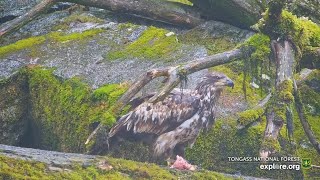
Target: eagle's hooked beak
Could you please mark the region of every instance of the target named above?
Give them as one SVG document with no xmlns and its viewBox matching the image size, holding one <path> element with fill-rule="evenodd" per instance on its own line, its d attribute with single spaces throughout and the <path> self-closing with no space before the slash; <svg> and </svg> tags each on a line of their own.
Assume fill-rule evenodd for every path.
<svg viewBox="0 0 320 180">
<path fill-rule="evenodd" d="M 234 84 L 232 80 L 228 78 L 227 77 L 226 84 L 227 86 L 232 87 L 232 90 L 234 88 Z"/>
</svg>

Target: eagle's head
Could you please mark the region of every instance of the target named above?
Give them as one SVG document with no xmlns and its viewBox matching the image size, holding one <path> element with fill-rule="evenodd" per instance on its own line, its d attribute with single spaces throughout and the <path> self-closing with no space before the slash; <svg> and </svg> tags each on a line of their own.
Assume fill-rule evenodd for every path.
<svg viewBox="0 0 320 180">
<path fill-rule="evenodd" d="M 208 87 L 213 88 L 217 90 L 221 89 L 227 86 L 234 88 L 234 84 L 232 80 L 225 75 L 221 73 L 217 72 L 211 72 L 213 73 L 209 73 L 203 77 L 198 85 L 197 89 Z"/>
</svg>

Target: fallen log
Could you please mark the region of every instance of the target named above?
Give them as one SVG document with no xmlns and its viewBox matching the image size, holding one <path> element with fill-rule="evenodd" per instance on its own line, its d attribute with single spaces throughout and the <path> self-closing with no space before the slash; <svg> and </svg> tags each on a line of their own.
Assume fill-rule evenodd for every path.
<svg viewBox="0 0 320 180">
<path fill-rule="evenodd" d="M 58 2 L 68 2 L 75 3 L 81 5 L 99 8 L 109 10 L 118 13 L 123 13 L 141 16 L 147 18 L 171 24 L 190 27 L 194 27 L 204 22 L 195 8 L 184 5 L 171 2 L 155 0 L 141 0 L 137 1 L 129 0 L 44 0 L 37 5 L 25 14 L 6 23 L 0 26 L 0 37 L 1 37 L 28 23 L 37 17 L 43 12 L 49 8 L 54 4 Z"/>
</svg>

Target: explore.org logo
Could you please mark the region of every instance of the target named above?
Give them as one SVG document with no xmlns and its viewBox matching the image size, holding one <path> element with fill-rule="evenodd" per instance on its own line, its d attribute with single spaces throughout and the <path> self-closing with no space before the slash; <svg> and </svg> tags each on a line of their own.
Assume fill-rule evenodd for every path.
<svg viewBox="0 0 320 180">
<path fill-rule="evenodd" d="M 316 166 L 312 164 L 311 158 L 290 157 L 284 157 L 286 156 L 280 157 L 270 157 L 266 158 L 258 157 L 253 157 L 247 156 L 249 157 L 244 157 L 240 156 L 242 157 L 228 157 L 228 161 L 230 162 L 237 163 L 257 163 L 259 164 L 259 168 L 265 170 L 297 170 L 297 171 L 301 170 L 300 167 L 304 169 L 309 169 L 313 167 L 320 167 L 320 166 Z"/>
</svg>

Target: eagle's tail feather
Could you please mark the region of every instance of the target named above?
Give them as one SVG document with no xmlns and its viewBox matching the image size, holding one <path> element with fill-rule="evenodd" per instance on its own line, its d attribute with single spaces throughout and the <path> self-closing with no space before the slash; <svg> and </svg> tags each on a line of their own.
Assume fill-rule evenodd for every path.
<svg viewBox="0 0 320 180">
<path fill-rule="evenodd" d="M 129 121 L 132 113 L 129 113 L 119 119 L 117 122 L 117 124 L 111 128 L 108 134 L 108 138 L 110 138 L 114 136 L 121 128 L 127 125 L 128 121 L 128 119 Z"/>
</svg>

